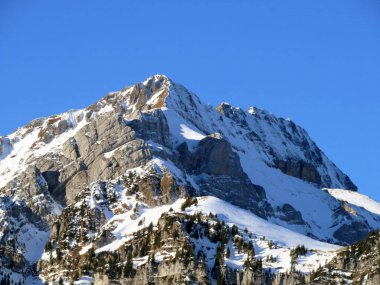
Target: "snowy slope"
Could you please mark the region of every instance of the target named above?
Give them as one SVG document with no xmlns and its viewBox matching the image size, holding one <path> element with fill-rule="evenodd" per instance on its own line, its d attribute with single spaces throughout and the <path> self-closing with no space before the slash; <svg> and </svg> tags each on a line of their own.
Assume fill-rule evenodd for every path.
<svg viewBox="0 0 380 285">
<path fill-rule="evenodd" d="M 205 213 L 211 213 L 216 214 L 218 218 L 224 221 L 231 226 L 235 224 L 242 230 L 246 229 L 254 234 L 253 239 L 258 258 L 265 260 L 270 255 L 276 258 L 276 262 L 271 263 L 268 267 L 280 268 L 279 271 L 284 272 L 290 270 L 290 249 L 299 245 L 303 245 L 310 250 L 309 254 L 298 261 L 296 269 L 306 273 L 316 269 L 319 265 L 323 265 L 334 257 L 337 250 L 341 247 L 334 245 L 321 242 L 315 240 L 264 220 L 243 209 L 241 209 L 215 197 L 203 197 L 199 199 L 198 206 L 192 206 L 188 211 L 191 213 L 198 211 Z M 242 267 L 243 261 L 243 257 L 238 258 L 236 256 L 230 262 Z M 268 243 L 269 240 L 275 241 L 277 248 L 269 248 Z"/>
<path fill-rule="evenodd" d="M 273 240 L 279 245 L 290 248 L 295 247 L 298 245 L 305 245 L 307 248 L 326 251 L 330 251 L 339 249 L 339 246 L 321 242 L 305 236 L 269 222 L 255 215 L 248 211 L 232 205 L 229 203 L 215 197 L 206 197 L 208 196 L 199 198 L 198 205 L 188 209 L 191 214 L 196 211 L 200 211 L 207 214 L 212 213 L 217 215 L 219 219 L 223 220 L 227 223 L 235 224 L 242 229 L 246 228 L 258 236 L 265 236 L 266 239 Z"/>
<path fill-rule="evenodd" d="M 341 189 L 327 189 L 328 193 L 338 200 L 348 203 L 343 206 L 355 216 L 363 217 L 371 227 L 375 230 L 380 228 L 380 203 L 372 199 L 367 196 L 360 193 Z"/>
<path fill-rule="evenodd" d="M 348 202 L 349 204 L 364 208 L 368 211 L 372 212 L 372 213 L 380 215 L 380 203 L 363 194 L 357 192 L 345 190 L 343 189 L 327 189 L 327 190 L 330 194 L 331 195 L 340 200 Z"/>
<path fill-rule="evenodd" d="M 249 211 L 242 209 L 215 197 L 209 196 L 198 198 L 198 203 L 181 212 L 181 207 L 185 199 L 180 199 L 172 204 L 155 207 L 149 207 L 140 203 L 137 217 L 132 219 L 129 212 L 118 214 L 105 209 L 108 222 L 104 227 L 112 230 L 112 234 L 117 238 L 110 243 L 103 246 L 95 251 L 98 254 L 105 251 L 115 251 L 134 238 L 134 233 L 146 227 L 151 223 L 155 225 L 162 214 L 171 211 L 171 213 L 182 212 L 191 215 L 200 212 L 206 215 L 212 214 L 216 215 L 219 220 L 224 221 L 228 226 L 237 225 L 241 232 L 248 232 L 253 234 L 250 239 L 247 234 L 246 239 L 253 241 L 257 255 L 256 257 L 265 261 L 269 255 L 274 257 L 276 261 L 264 262 L 264 267 L 277 268 L 273 271 L 285 272 L 290 270 L 290 250 L 299 245 L 304 245 L 309 251 L 307 255 L 300 257 L 297 261 L 296 269 L 302 272 L 306 273 L 316 269 L 330 260 L 335 256 L 340 247 L 335 245 L 321 242 L 274 224 L 256 216 Z M 242 270 L 244 261 L 248 256 L 232 251 L 232 256 L 225 262 L 234 268 Z M 135 196 L 128 196 L 125 189 L 117 187 L 120 199 L 119 204 L 128 205 L 131 209 L 137 200 Z M 93 207 L 98 207 L 93 198 L 96 193 L 95 187 L 91 192 L 91 196 L 86 198 L 87 203 Z M 81 250 L 80 254 L 85 254 L 93 245 L 89 244 Z M 166 166 L 165 162 L 161 161 L 159 166 L 162 171 L 166 171 Z M 206 240 L 202 242 L 203 245 L 216 246 Z M 269 246 L 270 240 L 276 244 L 271 249 Z M 137 265 L 142 265 L 148 258 L 139 261 Z M 135 169 L 133 170 L 143 174 L 144 169 Z M 83 202 L 78 202 L 76 207 L 80 207 Z M 159 254 L 156 254 L 156 258 L 159 258 Z M 46 254 L 43 258 L 47 258 Z"/>
</svg>

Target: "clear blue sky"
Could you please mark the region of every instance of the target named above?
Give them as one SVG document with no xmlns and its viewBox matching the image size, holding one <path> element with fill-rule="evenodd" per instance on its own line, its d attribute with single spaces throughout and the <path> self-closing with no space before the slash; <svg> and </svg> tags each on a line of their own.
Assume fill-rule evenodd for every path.
<svg viewBox="0 0 380 285">
<path fill-rule="evenodd" d="M 71 108 L 82 108 L 96 101 L 108 91 L 117 90 L 157 73 L 163 73 L 197 93 L 203 101 L 216 105 L 223 100 L 244 108 L 252 105 L 266 109 L 277 115 L 291 118 L 306 129 L 327 155 L 351 176 L 362 192 L 380 200 L 379 178 L 380 174 L 380 97 L 380 0 L 367 0 L 269 1 L 264 0 L 236 1 L 209 0 L 189 1 L 102 1 L 0 0 L 0 134 L 6 134 L 35 118 L 65 111 Z"/>
</svg>

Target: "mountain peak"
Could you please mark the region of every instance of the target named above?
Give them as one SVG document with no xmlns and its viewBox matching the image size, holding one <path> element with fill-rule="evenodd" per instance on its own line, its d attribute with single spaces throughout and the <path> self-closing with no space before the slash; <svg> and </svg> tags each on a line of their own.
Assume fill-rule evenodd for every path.
<svg viewBox="0 0 380 285">
<path fill-rule="evenodd" d="M 163 74 L 156 74 L 154 75 L 153 75 L 147 78 L 143 83 L 144 84 L 149 84 L 147 83 L 154 81 L 152 82 L 167 81 L 172 81 L 167 75 Z"/>
<path fill-rule="evenodd" d="M 166 106 L 165 101 L 166 98 L 169 94 L 170 87 L 173 83 L 167 76 L 163 75 L 155 75 L 148 78 L 144 81 L 133 85 L 123 89 L 118 94 L 119 99 L 124 102 L 124 105 L 133 110 L 137 109 L 141 110 L 150 109 L 161 108 Z"/>
<path fill-rule="evenodd" d="M 100 113 L 108 112 L 112 110 L 121 111 L 126 114 L 138 115 L 140 112 L 144 112 L 156 109 L 171 109 L 180 112 L 196 111 L 197 107 L 202 104 L 198 97 L 183 86 L 175 82 L 165 75 L 157 74 L 148 78 L 144 81 L 135 84 L 124 88 L 122 90 L 110 93 L 96 103 L 88 107 L 86 110 L 93 111 Z"/>
</svg>

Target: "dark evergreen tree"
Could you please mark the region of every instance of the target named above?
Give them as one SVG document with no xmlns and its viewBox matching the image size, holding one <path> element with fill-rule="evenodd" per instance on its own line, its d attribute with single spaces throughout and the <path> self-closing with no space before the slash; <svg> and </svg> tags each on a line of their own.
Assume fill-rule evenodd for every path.
<svg viewBox="0 0 380 285">
<path fill-rule="evenodd" d="M 132 256 L 130 252 L 129 252 L 127 256 L 127 260 L 123 271 L 124 277 L 131 277 L 133 269 L 133 267 Z"/>
</svg>

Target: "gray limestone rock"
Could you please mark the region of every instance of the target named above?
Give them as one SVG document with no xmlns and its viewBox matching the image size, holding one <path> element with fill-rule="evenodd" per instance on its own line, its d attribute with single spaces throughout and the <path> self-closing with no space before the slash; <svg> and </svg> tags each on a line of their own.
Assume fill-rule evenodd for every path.
<svg viewBox="0 0 380 285">
<path fill-rule="evenodd" d="M 276 167 L 278 168 L 284 173 L 291 176 L 319 185 L 321 184 L 321 178 L 315 166 L 309 163 L 305 162 L 301 160 L 299 161 L 295 161 L 290 159 L 286 161 L 280 160 L 275 160 L 274 162 Z"/>
<path fill-rule="evenodd" d="M 214 134 L 208 136 L 200 141 L 194 151 L 190 152 L 186 144 L 181 145 L 176 149 L 179 153 L 179 160 L 188 173 L 194 175 L 194 178 L 200 186 L 200 193 L 197 195 L 212 195 L 230 202 L 234 204 L 252 211 L 261 217 L 266 218 L 272 215 L 273 210 L 266 200 L 265 189 L 252 183 L 244 172 L 241 166 L 239 157 L 232 149 L 230 143 L 222 138 L 220 134 Z"/>
<path fill-rule="evenodd" d="M 284 204 L 282 207 L 277 209 L 278 210 L 280 214 L 279 218 L 284 221 L 285 221 L 290 224 L 305 225 L 305 221 L 303 220 L 301 212 L 298 211 L 294 209 L 294 207 L 289 204 Z"/>
</svg>

